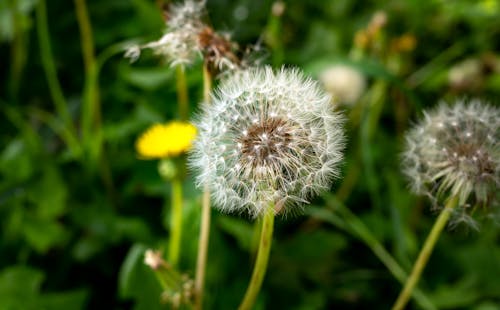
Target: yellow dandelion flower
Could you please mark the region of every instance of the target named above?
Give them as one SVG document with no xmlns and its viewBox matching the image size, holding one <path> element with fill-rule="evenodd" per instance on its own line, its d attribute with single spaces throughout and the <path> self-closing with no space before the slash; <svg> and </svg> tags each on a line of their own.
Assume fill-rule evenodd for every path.
<svg viewBox="0 0 500 310">
<path fill-rule="evenodd" d="M 177 156 L 188 151 L 191 148 L 193 140 L 196 135 L 196 129 L 192 124 L 185 122 L 174 121 L 166 124 L 156 124 L 152 126 L 147 130 L 137 139 L 135 147 L 137 152 L 141 158 L 149 159 L 158 158 L 164 158 Z"/>
</svg>

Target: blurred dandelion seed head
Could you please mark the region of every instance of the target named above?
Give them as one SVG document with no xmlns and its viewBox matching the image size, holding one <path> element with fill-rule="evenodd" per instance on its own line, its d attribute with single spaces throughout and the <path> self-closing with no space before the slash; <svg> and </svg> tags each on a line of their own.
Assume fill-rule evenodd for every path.
<svg viewBox="0 0 500 310">
<path fill-rule="evenodd" d="M 207 14 L 205 6 L 206 1 L 198 1 L 188 0 L 181 3 L 171 5 L 165 13 L 166 23 L 166 29 L 164 34 L 159 40 L 147 43 L 143 45 L 134 45 L 127 48 L 124 56 L 132 62 L 136 61 L 139 57 L 142 49 L 151 49 L 155 55 L 162 56 L 171 66 L 184 65 L 190 65 L 203 55 L 206 64 L 209 64 L 212 70 L 221 72 L 228 71 L 233 71 L 242 67 L 242 61 L 236 56 L 235 51 L 238 50 L 238 45 L 231 41 L 230 34 L 221 34 L 216 32 L 209 26 L 204 23 L 202 19 Z"/>
<path fill-rule="evenodd" d="M 166 124 L 155 124 L 148 129 L 140 136 L 136 142 L 136 150 L 140 157 L 146 159 L 158 159 L 172 157 L 180 155 L 188 151 L 191 147 L 196 134 L 196 129 L 192 124 L 178 121 L 174 121 Z"/>
<path fill-rule="evenodd" d="M 353 105 L 358 101 L 365 91 L 366 87 L 366 78 L 356 69 L 346 65 L 342 65 L 338 64 L 327 68 L 321 73 L 319 78 L 325 88 L 333 97 L 335 99 L 342 103 L 349 105 Z"/>
<path fill-rule="evenodd" d="M 470 58 L 456 64 L 449 69 L 448 74 L 448 80 L 449 84 L 452 88 L 459 89 L 478 89 L 482 83 L 483 78 L 482 65 L 480 59 L 474 58 Z"/>
<path fill-rule="evenodd" d="M 197 122 L 200 133 L 195 143 L 189 162 L 199 173 L 197 180 L 199 186 L 208 185 L 216 206 L 224 212 L 246 212 L 253 217 L 259 217 L 271 204 L 288 212 L 295 210 L 298 205 L 306 203 L 311 196 L 330 187 L 332 180 L 340 175 L 338 167 L 342 159 L 344 146 L 343 119 L 340 115 L 332 111 L 330 96 L 323 92 L 318 84 L 305 76 L 297 70 L 283 68 L 275 73 L 269 66 L 239 71 L 225 79 L 213 95 L 211 104 L 205 107 Z"/>
<path fill-rule="evenodd" d="M 174 30 L 189 28 L 198 29 L 203 27 L 202 19 L 205 14 L 206 16 L 206 1 L 204 0 L 199 1 L 191 0 L 186 0 L 181 3 L 177 3 L 170 6 L 166 15 L 167 25 L 169 29 Z"/>
<path fill-rule="evenodd" d="M 205 26 L 201 19 L 206 12 L 205 7 L 205 1 L 199 1 L 187 0 L 179 4 L 171 5 L 166 13 L 166 30 L 163 36 L 159 40 L 147 43 L 141 46 L 131 46 L 125 53 L 125 57 L 130 58 L 131 62 L 137 60 L 142 49 L 151 49 L 155 55 L 163 56 L 166 61 L 172 66 L 181 65 L 188 65 L 192 63 L 201 55 L 202 51 L 198 43 L 198 34 Z"/>
<path fill-rule="evenodd" d="M 483 206 L 490 206 L 498 196 L 496 192 L 500 185 L 500 146 L 499 139 L 500 109 L 483 103 L 477 99 L 470 102 L 460 101 L 451 106 L 442 103 L 436 109 L 424 114 L 424 118 L 406 135 L 406 148 L 403 156 L 404 172 L 411 182 L 413 190 L 417 193 L 427 195 L 437 202 L 450 196 L 458 195 L 460 208 L 459 212 L 464 212 L 479 204 Z"/>
</svg>

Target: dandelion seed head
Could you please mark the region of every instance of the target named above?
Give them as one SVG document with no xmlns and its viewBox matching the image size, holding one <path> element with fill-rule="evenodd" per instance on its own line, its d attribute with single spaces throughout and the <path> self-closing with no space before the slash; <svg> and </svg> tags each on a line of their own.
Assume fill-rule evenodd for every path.
<svg viewBox="0 0 500 310">
<path fill-rule="evenodd" d="M 167 25 L 170 30 L 176 30 L 188 28 L 199 29 L 203 27 L 202 19 L 205 14 L 206 16 L 206 1 L 204 0 L 199 1 L 193 0 L 185 0 L 185 1 L 171 5 L 168 10 L 167 15 Z"/>
<path fill-rule="evenodd" d="M 442 103 L 435 109 L 425 114 L 423 119 L 411 130 L 406 134 L 406 149 L 403 154 L 403 170 L 410 181 L 412 188 L 416 193 L 429 195 L 436 203 L 450 196 L 458 196 L 462 214 L 466 205 L 474 205 L 491 206 L 499 202 L 497 191 L 500 186 L 500 146 L 499 139 L 500 109 L 483 103 L 478 100 L 473 100 L 469 102 L 459 101 L 452 106 Z"/>
<path fill-rule="evenodd" d="M 325 88 L 333 97 L 335 99 L 344 104 L 351 105 L 355 104 L 363 94 L 366 88 L 366 79 L 358 70 L 346 65 L 335 65 L 324 70 L 320 75 L 320 80 Z"/>
<path fill-rule="evenodd" d="M 341 116 L 333 111 L 330 102 L 330 97 L 322 91 L 317 83 L 305 77 L 297 70 L 284 68 L 276 72 L 269 67 L 238 71 L 226 78 L 213 95 L 211 105 L 205 107 L 197 122 L 200 132 L 190 157 L 190 163 L 199 173 L 197 181 L 199 185 L 209 185 L 215 206 L 226 212 L 246 212 L 253 217 L 259 216 L 271 203 L 285 211 L 291 211 L 320 191 L 328 189 L 332 181 L 339 173 L 338 166 L 342 159 L 342 153 L 344 145 L 343 120 Z M 227 130 L 222 130 L 221 122 Z"/>
<path fill-rule="evenodd" d="M 164 34 L 160 39 L 138 46 L 131 47 L 126 50 L 125 57 L 131 59 L 131 62 L 137 60 L 142 49 L 151 49 L 155 55 L 162 56 L 171 66 L 182 65 L 189 65 L 202 55 L 202 48 L 198 41 L 198 36 L 200 32 L 205 26 L 202 20 L 203 15 L 206 13 L 205 6 L 205 1 L 185 0 L 187 1 L 170 6 L 166 14 L 166 28 Z"/>
</svg>

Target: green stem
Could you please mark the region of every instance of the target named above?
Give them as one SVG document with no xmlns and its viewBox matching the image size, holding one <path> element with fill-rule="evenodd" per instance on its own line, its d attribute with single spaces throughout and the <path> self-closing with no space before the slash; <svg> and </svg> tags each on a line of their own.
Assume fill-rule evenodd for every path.
<svg viewBox="0 0 500 310">
<path fill-rule="evenodd" d="M 446 225 L 450 217 L 453 210 L 458 205 L 458 197 L 456 196 L 448 200 L 447 204 L 441 212 L 423 246 L 415 263 L 409 278 L 408 278 L 404 287 L 397 299 L 392 309 L 395 310 L 400 310 L 404 309 L 414 288 L 419 280 L 423 270 L 429 259 L 435 245 L 442 231 Z"/>
<path fill-rule="evenodd" d="M 272 239 L 274 222 L 274 206 L 270 206 L 266 211 L 262 223 L 262 230 L 257 257 L 250 282 L 242 302 L 238 309 L 241 310 L 248 310 L 252 309 L 261 287 L 267 268 L 268 261 L 272 243 Z"/>
<path fill-rule="evenodd" d="M 189 105 L 188 92 L 186 78 L 185 70 L 184 66 L 180 65 L 176 67 L 176 82 L 177 94 L 179 114 L 181 120 L 187 120 L 189 112 Z"/>
<path fill-rule="evenodd" d="M 335 210 L 343 217 L 345 221 L 359 239 L 364 242 L 367 247 L 370 248 L 375 255 L 398 281 L 403 284 L 407 280 L 408 275 L 404 270 L 392 256 L 376 238 L 366 225 L 342 203 L 333 197 L 332 199 L 335 204 Z M 413 293 L 414 300 L 424 309 L 436 309 L 430 300 L 417 288 Z"/>
<path fill-rule="evenodd" d="M 203 66 L 203 97 L 205 105 L 210 103 L 210 96 L 212 85 L 212 77 L 209 69 L 207 64 L 205 63 Z"/>
<path fill-rule="evenodd" d="M 204 284 L 209 240 L 211 211 L 210 204 L 210 194 L 209 190 L 207 186 L 205 186 L 202 202 L 202 215 L 201 219 L 197 261 L 196 269 L 195 288 L 195 309 L 203 309 L 203 300 Z"/>
<path fill-rule="evenodd" d="M 85 0 L 74 0 L 75 5 L 78 24 L 80 29 L 80 33 L 82 45 L 82 51 L 85 69 L 88 71 L 90 67 L 95 64 L 95 58 L 93 38 L 91 25 L 86 4 Z"/>
<path fill-rule="evenodd" d="M 45 73 L 50 93 L 55 106 L 55 108 L 59 118 L 63 121 L 68 130 L 74 133 L 71 117 L 68 108 L 66 100 L 63 94 L 62 89 L 58 80 L 50 43 L 46 9 L 45 0 L 39 0 L 36 11 L 37 19 L 37 30 L 41 60 Z"/>
<path fill-rule="evenodd" d="M 174 178 L 172 181 L 172 199 L 171 220 L 170 225 L 171 233 L 169 247 L 169 262 L 172 266 L 176 266 L 178 264 L 180 251 L 182 232 L 182 183 L 180 179 Z"/>
<path fill-rule="evenodd" d="M 17 98 L 23 70 L 25 66 L 26 62 L 27 54 L 27 46 L 26 34 L 22 26 L 21 20 L 22 16 L 19 6 L 18 1 L 10 0 L 10 6 L 12 13 L 12 26 L 14 31 L 14 35 L 11 48 L 11 65 L 9 89 L 10 96 L 14 102 L 17 102 Z"/>
<path fill-rule="evenodd" d="M 82 138 L 92 160 L 95 161 L 100 155 L 102 140 L 102 135 L 100 132 L 100 127 L 101 116 L 99 100 L 98 77 L 98 66 L 96 60 L 94 48 L 94 44 L 91 24 L 85 0 L 74 0 L 77 19 L 80 31 L 81 46 L 85 72 L 85 80 L 81 120 L 82 128 Z M 91 131 L 96 128 L 96 132 Z"/>
<path fill-rule="evenodd" d="M 202 205 L 202 209 L 199 238 L 197 259 L 195 283 L 195 309 L 199 310 L 203 308 L 203 299 L 205 276 L 206 267 L 208 251 L 211 212 L 210 203 L 210 194 L 208 186 L 205 185 L 203 193 Z M 205 104 L 209 104 L 210 100 L 210 92 L 212 83 L 212 79 L 210 73 L 206 64 L 203 67 L 203 95 Z"/>
</svg>

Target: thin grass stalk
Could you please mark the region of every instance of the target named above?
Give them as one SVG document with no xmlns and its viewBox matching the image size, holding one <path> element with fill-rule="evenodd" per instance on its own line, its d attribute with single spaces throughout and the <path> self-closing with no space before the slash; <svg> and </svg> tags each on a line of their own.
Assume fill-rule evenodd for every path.
<svg viewBox="0 0 500 310">
<path fill-rule="evenodd" d="M 46 5 L 45 0 L 39 0 L 36 10 L 37 33 L 38 37 L 42 65 L 44 69 L 51 97 L 54 104 L 57 115 L 62 121 L 69 132 L 74 136 L 76 131 L 74 129 L 70 113 L 69 112 L 67 102 L 63 94 L 62 89 L 57 76 L 55 64 L 53 57 L 48 27 Z"/>
<path fill-rule="evenodd" d="M 81 118 L 82 130 L 82 138 L 92 160 L 95 161 L 99 158 L 102 146 L 101 120 L 101 115 L 99 98 L 98 79 L 98 68 L 95 55 L 94 43 L 91 24 L 85 0 L 74 0 L 78 24 L 80 31 L 81 44 L 85 75 L 85 80 Z"/>
<path fill-rule="evenodd" d="M 392 308 L 394 310 L 400 310 L 404 309 L 409 300 L 410 297 L 416 286 L 437 242 L 442 231 L 446 225 L 454 209 L 458 203 L 458 197 L 456 196 L 449 199 L 433 226 L 431 231 L 425 242 L 421 251 L 420 252 L 409 277 L 406 282 L 404 287 Z"/>
<path fill-rule="evenodd" d="M 371 93 L 371 100 L 369 106 L 365 106 L 363 113 L 363 121 L 361 125 L 360 135 L 361 145 L 361 156 L 371 199 L 376 211 L 380 212 L 381 206 L 381 200 L 380 193 L 378 189 L 378 179 L 375 171 L 374 160 L 371 146 L 374 133 L 377 127 L 384 103 L 384 100 L 387 88 L 387 83 L 384 81 L 378 81 L 372 86 Z"/>
<path fill-rule="evenodd" d="M 26 35 L 22 28 L 22 24 L 21 20 L 22 16 L 19 8 L 18 1 L 10 0 L 10 6 L 12 13 L 12 25 L 14 32 L 14 36 L 12 41 L 11 50 L 11 59 L 12 59 L 10 72 L 9 95 L 12 100 L 16 103 L 23 70 L 26 63 L 27 53 L 27 48 Z"/>
</svg>

